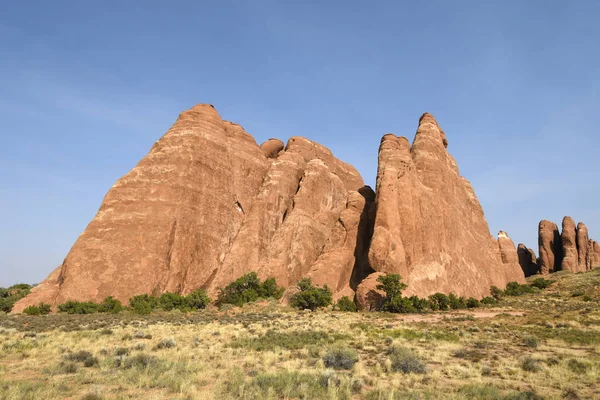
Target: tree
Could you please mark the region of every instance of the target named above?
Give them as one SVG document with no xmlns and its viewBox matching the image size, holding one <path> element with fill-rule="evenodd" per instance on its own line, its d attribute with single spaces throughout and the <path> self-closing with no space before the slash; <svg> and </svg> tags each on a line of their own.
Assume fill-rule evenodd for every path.
<svg viewBox="0 0 600 400">
<path fill-rule="evenodd" d="M 326 307 L 332 303 L 332 293 L 326 284 L 322 287 L 313 286 L 311 278 L 303 278 L 298 283 L 299 292 L 293 295 L 290 300 L 290 304 L 294 307 L 300 309 L 305 309 L 314 310 L 321 307 Z"/>
<path fill-rule="evenodd" d="M 207 305 L 211 303 L 211 299 L 210 299 L 205 291 L 201 289 L 197 289 L 186 296 L 188 304 L 188 307 L 194 310 L 202 309 L 206 308 Z"/>
<path fill-rule="evenodd" d="M 271 297 L 278 299 L 282 297 L 284 289 L 278 286 L 274 278 L 268 278 L 262 283 L 254 271 L 244 275 L 220 290 L 216 304 L 232 304 L 238 306 L 242 306 L 243 304 L 255 301 L 261 298 L 264 299 Z"/>
<path fill-rule="evenodd" d="M 344 297 L 340 298 L 336 304 L 336 308 L 340 311 L 349 312 L 356 312 L 357 308 L 354 302 L 347 296 L 342 296 Z"/>
<path fill-rule="evenodd" d="M 441 311 L 445 311 L 449 309 L 450 303 L 449 298 L 447 295 L 438 292 L 433 295 L 432 294 L 429 298 L 431 302 L 436 304 L 438 309 Z"/>
</svg>

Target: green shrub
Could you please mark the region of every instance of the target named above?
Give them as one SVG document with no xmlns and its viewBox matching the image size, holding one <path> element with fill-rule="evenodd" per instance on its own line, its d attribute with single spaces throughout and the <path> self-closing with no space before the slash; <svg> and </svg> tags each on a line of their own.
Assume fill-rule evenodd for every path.
<svg viewBox="0 0 600 400">
<path fill-rule="evenodd" d="M 158 364 L 158 359 L 155 357 L 143 353 L 133 356 L 129 357 L 125 360 L 123 364 L 123 368 L 128 369 L 147 369 L 157 364 Z"/>
<path fill-rule="evenodd" d="M 449 301 L 449 305 L 451 309 L 465 309 L 467 308 L 466 299 L 463 297 L 457 297 L 454 293 L 450 293 L 448 297 Z"/>
<path fill-rule="evenodd" d="M 488 305 L 493 305 L 497 304 L 497 300 L 493 297 L 489 296 L 485 297 L 480 301 L 481 304 Z"/>
<path fill-rule="evenodd" d="M 409 313 L 418 311 L 422 311 L 423 307 L 427 307 L 427 304 L 422 302 L 422 299 L 415 296 L 408 298 L 402 296 L 402 291 L 408 287 L 402 280 L 401 276 L 397 274 L 380 275 L 377 280 L 379 283 L 376 288 L 384 292 L 385 296 L 381 306 L 381 311 L 396 313 Z"/>
<path fill-rule="evenodd" d="M 73 301 L 71 300 L 58 306 L 59 311 L 64 313 L 71 314 L 90 314 L 97 313 L 100 307 L 100 305 L 91 301 L 85 302 Z"/>
<path fill-rule="evenodd" d="M 534 287 L 527 285 L 522 285 L 516 282 L 512 282 L 508 283 L 504 292 L 505 296 L 519 296 L 530 293 L 535 293 L 535 291 Z"/>
<path fill-rule="evenodd" d="M 537 360 L 533 358 L 528 356 L 521 362 L 521 367 L 524 371 L 531 372 L 538 372 L 541 368 L 538 361 Z"/>
<path fill-rule="evenodd" d="M 29 315 L 41 315 L 40 309 L 39 306 L 36 306 L 32 305 L 27 307 L 23 310 L 23 312 L 24 314 Z"/>
<path fill-rule="evenodd" d="M 188 304 L 186 297 L 182 295 L 177 293 L 165 292 L 159 297 L 158 302 L 159 307 L 166 311 L 170 311 L 176 309 L 182 311 L 186 311 L 189 309 Z"/>
<path fill-rule="evenodd" d="M 293 295 L 290 300 L 290 304 L 297 309 L 304 309 L 315 310 L 321 307 L 326 307 L 332 303 L 332 292 L 325 284 L 323 288 L 313 286 L 310 278 L 303 278 L 298 283 L 299 292 Z"/>
<path fill-rule="evenodd" d="M 228 285 L 225 288 L 221 289 L 217 300 L 217 304 L 232 304 L 238 306 L 261 299 L 264 299 L 272 297 L 278 299 L 282 297 L 284 289 L 278 286 L 274 278 L 268 278 L 262 283 L 254 271 L 244 275 Z"/>
<path fill-rule="evenodd" d="M 424 374 L 426 371 L 426 367 L 417 355 L 411 350 L 404 347 L 394 346 L 388 351 L 388 355 L 391 362 L 391 367 L 394 372 L 401 372 L 405 374 L 411 373 L 420 374 Z"/>
<path fill-rule="evenodd" d="M 505 294 L 504 291 L 495 286 L 491 286 L 490 291 L 491 297 L 498 301 L 503 298 Z"/>
<path fill-rule="evenodd" d="M 430 302 L 436 305 L 438 310 L 443 311 L 445 311 L 449 309 L 450 305 L 449 297 L 446 295 L 442 293 L 434 293 L 436 294 L 430 296 L 429 298 Z"/>
<path fill-rule="evenodd" d="M 51 313 L 51 306 L 48 304 L 41 302 L 38 307 L 39 307 L 41 316 L 42 315 L 47 315 Z"/>
<path fill-rule="evenodd" d="M 118 299 L 115 299 L 111 296 L 107 296 L 100 305 L 99 308 L 99 312 L 106 313 L 111 313 L 115 314 L 121 312 L 124 308 L 121 303 Z"/>
<path fill-rule="evenodd" d="M 326 353 L 323 359 L 325 367 L 334 369 L 339 370 L 348 370 L 352 369 L 354 365 L 358 362 L 358 355 L 355 349 L 344 347 L 339 345 L 330 348 Z"/>
<path fill-rule="evenodd" d="M 345 296 L 341 297 L 336 304 L 336 308 L 340 311 L 349 312 L 356 312 L 357 308 L 355 304 L 349 297 Z"/>
<path fill-rule="evenodd" d="M 144 315 L 146 314 L 150 314 L 154 309 L 158 308 L 158 300 L 155 296 L 150 296 L 147 294 L 138 295 L 134 296 L 129 299 L 129 303 L 131 307 L 136 313 Z"/>
<path fill-rule="evenodd" d="M 23 298 L 30 293 L 31 286 L 26 284 L 18 284 L 12 286 L 8 288 L 0 288 L 0 311 L 7 313 L 11 312 L 13 307 L 15 303 Z"/>
<path fill-rule="evenodd" d="M 537 278 L 529 285 L 543 290 L 551 286 L 555 281 L 553 280 L 549 280 L 539 277 L 541 278 Z"/>
<path fill-rule="evenodd" d="M 535 337 L 532 336 L 528 337 L 523 340 L 523 344 L 527 347 L 533 348 L 537 348 L 539 345 L 539 340 Z"/>
<path fill-rule="evenodd" d="M 466 300 L 466 304 L 467 308 L 476 308 L 480 307 L 480 301 L 472 297 L 471 297 Z"/>
<path fill-rule="evenodd" d="M 424 312 L 429 310 L 434 309 L 434 308 L 431 302 L 427 299 L 420 298 L 417 296 L 412 296 L 408 299 L 411 301 L 414 311 L 419 312 Z"/>
<path fill-rule="evenodd" d="M 197 310 L 206 308 L 211 302 L 211 300 L 205 291 L 201 289 L 197 289 L 186 296 L 189 308 L 193 310 Z"/>
</svg>

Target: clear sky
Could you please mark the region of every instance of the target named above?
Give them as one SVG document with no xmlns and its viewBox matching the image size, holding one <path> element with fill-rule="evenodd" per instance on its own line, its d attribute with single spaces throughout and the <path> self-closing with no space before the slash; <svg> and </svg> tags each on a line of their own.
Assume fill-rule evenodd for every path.
<svg viewBox="0 0 600 400">
<path fill-rule="evenodd" d="M 588 1 L 465 1 L 273 1 L 58 1 L 4 2 L 0 15 L 0 287 L 23 281 L 37 283 L 61 262 L 76 239 L 96 213 L 105 193 L 119 177 L 131 169 L 175 120 L 179 112 L 197 103 L 213 103 L 224 119 L 238 122 L 260 142 L 270 137 L 304 136 L 328 146 L 337 157 L 356 166 L 368 184 L 375 185 L 379 139 L 388 132 L 413 138 L 419 116 L 426 111 L 433 113 L 448 136 L 449 150 L 457 160 L 462 174 L 472 182 L 492 231 L 506 230 L 516 243 L 523 242 L 537 251 L 537 224 L 542 218 L 559 222 L 565 214 L 588 224 L 591 235 L 600 240 L 599 166 L 600 66 L 600 1 Z"/>
</svg>

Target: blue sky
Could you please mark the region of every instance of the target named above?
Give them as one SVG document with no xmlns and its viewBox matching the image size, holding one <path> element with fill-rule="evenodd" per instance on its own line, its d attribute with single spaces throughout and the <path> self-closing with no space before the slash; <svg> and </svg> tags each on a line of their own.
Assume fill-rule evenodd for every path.
<svg viewBox="0 0 600 400">
<path fill-rule="evenodd" d="M 542 218 L 559 222 L 565 214 L 587 223 L 592 236 L 600 239 L 600 208 L 598 187 L 600 136 L 597 119 L 600 114 L 600 2 L 500 1 L 275 1 L 113 1 L 89 2 L 59 1 L 7 2 L 0 13 L 0 247 L 0 287 L 23 281 L 37 283 L 60 263 L 80 233 L 95 214 L 106 191 L 140 159 L 175 120 L 179 112 L 197 103 L 213 103 L 224 118 L 238 122 L 260 142 L 270 137 L 306 136 L 329 147 L 336 156 L 356 166 L 368 184 L 375 185 L 378 142 L 387 131 L 413 138 L 419 116 L 426 111 L 433 113 L 448 136 L 450 151 L 457 160 L 462 174 L 473 183 L 493 233 L 505 229 L 516 243 L 522 242 L 537 249 L 537 224 Z"/>
</svg>

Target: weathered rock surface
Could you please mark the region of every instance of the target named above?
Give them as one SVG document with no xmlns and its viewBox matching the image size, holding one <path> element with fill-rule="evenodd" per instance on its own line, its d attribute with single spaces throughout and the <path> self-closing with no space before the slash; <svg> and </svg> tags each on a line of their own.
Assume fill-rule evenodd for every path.
<svg viewBox="0 0 600 400">
<path fill-rule="evenodd" d="M 407 138 L 389 134 L 384 136 L 380 146 L 376 193 L 376 212 L 374 228 L 369 254 L 370 265 L 376 272 L 400 274 L 409 286 L 406 295 L 416 294 L 423 296 L 438 292 L 454 292 L 460 295 L 479 297 L 488 296 L 490 285 L 503 287 L 510 281 L 524 282 L 513 243 L 509 264 L 503 264 L 498 242 L 491 236 L 481 207 L 469 182 L 460 175 L 455 161 L 446 150 L 448 142 L 433 116 L 425 113 L 421 118 L 412 147 Z"/>
<path fill-rule="evenodd" d="M 384 276 L 385 274 L 381 272 L 374 272 L 365 278 L 358 286 L 356 292 L 356 302 L 360 310 L 377 310 L 381 305 L 385 296 L 384 292 L 377 289 L 378 281 L 379 276 Z"/>
<path fill-rule="evenodd" d="M 578 268 L 577 236 L 575 221 L 570 217 L 566 216 L 563 220 L 562 225 L 561 239 L 562 249 L 562 254 L 563 256 L 560 269 L 566 271 L 577 272 Z"/>
<path fill-rule="evenodd" d="M 159 294 L 167 291 L 187 293 L 203 287 L 213 294 L 217 288 L 250 271 L 257 271 L 262 278 L 274 276 L 280 285 L 289 286 L 304 276 L 312 274 L 335 291 L 348 291 L 355 264 L 364 265 L 365 254 L 355 254 L 358 247 L 369 245 L 360 229 L 369 229 L 364 220 L 371 202 L 358 192 L 369 193 L 355 168 L 338 160 L 325 147 L 300 137 L 292 137 L 284 150 L 281 141 L 269 140 L 261 147 L 238 125 L 223 120 L 211 105 L 198 105 L 180 115 L 177 121 L 133 170 L 118 181 L 107 194 L 98 213 L 78 239 L 61 266 L 27 297 L 15 305 L 14 312 L 41 301 L 56 305 L 71 299 L 99 301 L 111 295 L 125 303 L 133 295 L 143 293 Z"/>
<path fill-rule="evenodd" d="M 600 245 L 597 241 L 589 239 L 589 243 L 588 248 L 588 256 L 587 261 L 586 270 L 590 270 L 597 267 L 600 267 Z"/>
<path fill-rule="evenodd" d="M 561 236 L 559 232 L 558 227 L 555 223 L 546 220 L 542 220 L 539 225 L 538 230 L 539 255 L 540 259 L 540 273 L 545 275 L 559 270 L 562 262 L 562 249 Z"/>
<path fill-rule="evenodd" d="M 578 261 L 578 265 L 577 272 L 583 272 L 587 270 L 588 260 L 588 247 L 589 237 L 588 230 L 585 224 L 580 221 L 577 226 L 577 234 L 576 238 L 577 242 Z"/>
<path fill-rule="evenodd" d="M 537 264 L 537 259 L 535 253 L 533 249 L 529 249 L 523 244 L 519 244 L 517 250 L 518 257 L 519 259 L 519 263 L 526 277 L 528 277 L 537 274 L 539 270 L 539 266 Z"/>
<path fill-rule="evenodd" d="M 201 287 L 214 296 L 217 289 L 253 270 L 262 278 L 274 277 L 280 285 L 290 288 L 302 277 L 311 277 L 314 283 L 331 287 L 335 298 L 354 295 L 363 307 L 381 300 L 376 280 L 381 273 L 400 273 L 409 287 L 404 294 L 424 296 L 437 292 L 479 297 L 488 296 L 491 284 L 503 288 L 508 282 L 525 280 L 513 241 L 502 231 L 496 241 L 491 235 L 480 205 L 469 182 L 460 175 L 455 161 L 447 151 L 448 141 L 432 115 L 423 114 L 412 146 L 406 138 L 387 134 L 381 141 L 376 193 L 365 185 L 355 168 L 335 158 L 328 149 L 303 137 L 291 137 L 285 146 L 279 139 L 270 139 L 260 146 L 241 126 L 223 120 L 211 105 L 198 105 L 185 112 L 133 170 L 117 181 L 107 194 L 96 216 L 77 240 L 61 266 L 14 307 L 15 312 L 42 301 L 55 306 L 68 300 L 101 300 L 110 295 L 126 303 L 135 294 L 188 293 Z"/>
</svg>

